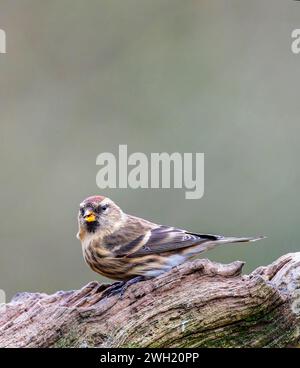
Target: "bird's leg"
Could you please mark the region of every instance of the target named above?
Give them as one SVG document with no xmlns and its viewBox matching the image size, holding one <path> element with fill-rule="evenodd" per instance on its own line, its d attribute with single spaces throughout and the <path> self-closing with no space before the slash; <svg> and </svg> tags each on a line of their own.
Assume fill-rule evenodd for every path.
<svg viewBox="0 0 300 368">
<path fill-rule="evenodd" d="M 126 281 L 117 281 L 119 282 L 115 282 L 106 288 L 103 293 L 103 297 L 106 297 L 114 295 L 119 292 L 119 291 L 126 283 Z"/>
<path fill-rule="evenodd" d="M 143 276 L 137 276 L 133 278 L 128 280 L 122 287 L 120 295 L 122 298 L 124 294 L 128 287 L 132 285 L 141 281 L 145 280 L 145 277 Z"/>
<path fill-rule="evenodd" d="M 129 281 L 121 281 L 113 284 L 103 292 L 103 296 L 106 297 L 112 296 L 118 294 L 120 294 L 120 298 L 122 298 L 124 294 L 128 287 L 145 279 L 144 276 L 137 276 L 133 278 L 128 280 Z"/>
</svg>

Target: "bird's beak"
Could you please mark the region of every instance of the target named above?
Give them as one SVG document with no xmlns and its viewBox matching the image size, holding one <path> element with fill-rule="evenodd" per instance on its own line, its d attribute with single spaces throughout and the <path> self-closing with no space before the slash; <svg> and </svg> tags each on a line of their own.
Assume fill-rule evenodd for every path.
<svg viewBox="0 0 300 368">
<path fill-rule="evenodd" d="M 92 211 L 88 210 L 86 210 L 83 217 L 84 217 L 85 221 L 89 223 L 91 222 L 95 222 L 96 221 L 96 217 L 94 213 Z"/>
</svg>

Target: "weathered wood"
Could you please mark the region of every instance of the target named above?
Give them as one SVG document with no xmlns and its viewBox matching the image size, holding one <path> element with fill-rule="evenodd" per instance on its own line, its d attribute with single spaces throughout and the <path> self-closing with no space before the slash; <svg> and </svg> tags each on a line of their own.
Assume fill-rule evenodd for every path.
<svg viewBox="0 0 300 368">
<path fill-rule="evenodd" d="M 0 317 L 0 347 L 7 347 L 283 347 L 296 345 L 300 339 L 300 253 L 292 253 L 283 256 L 269 266 L 258 268 L 249 275 L 240 276 L 243 263 L 238 261 L 225 265 L 211 262 L 205 258 L 186 263 L 157 278 L 135 284 L 127 289 L 122 299 L 116 295 L 103 298 L 103 291 L 108 287 L 95 281 L 76 291 L 59 291 L 52 295 L 40 293 L 21 293 L 15 296 L 12 301 L 3 308 Z"/>
</svg>

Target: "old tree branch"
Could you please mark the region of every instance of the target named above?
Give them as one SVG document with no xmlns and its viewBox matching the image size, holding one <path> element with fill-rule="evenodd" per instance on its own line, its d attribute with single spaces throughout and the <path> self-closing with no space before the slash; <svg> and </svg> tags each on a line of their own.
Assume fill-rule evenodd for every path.
<svg viewBox="0 0 300 368">
<path fill-rule="evenodd" d="M 249 275 L 241 276 L 243 263 L 238 261 L 225 265 L 211 262 L 205 258 L 186 263 L 157 278 L 129 286 L 122 298 L 117 295 L 103 297 L 103 291 L 108 287 L 93 281 L 78 291 L 59 291 L 52 295 L 37 293 L 20 293 L 8 304 L 3 307 L 0 316 L 0 347 L 267 347 L 282 347 L 298 345 L 300 336 L 300 253 L 292 253 L 283 256 L 270 265 L 258 268 Z"/>
</svg>

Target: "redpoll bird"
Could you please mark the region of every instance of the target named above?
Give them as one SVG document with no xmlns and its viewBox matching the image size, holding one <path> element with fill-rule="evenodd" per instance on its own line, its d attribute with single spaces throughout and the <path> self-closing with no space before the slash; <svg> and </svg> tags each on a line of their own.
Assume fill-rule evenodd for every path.
<svg viewBox="0 0 300 368">
<path fill-rule="evenodd" d="M 77 236 L 81 242 L 85 260 L 92 270 L 111 279 L 126 281 L 132 279 L 137 281 L 143 278 L 151 278 L 159 275 L 182 263 L 189 258 L 222 244 L 229 243 L 256 241 L 264 237 L 228 237 L 217 235 L 195 233 L 172 227 L 161 225 L 124 213 L 111 199 L 101 196 L 93 196 L 86 199 L 81 203 L 78 217 L 79 229 Z"/>
</svg>

